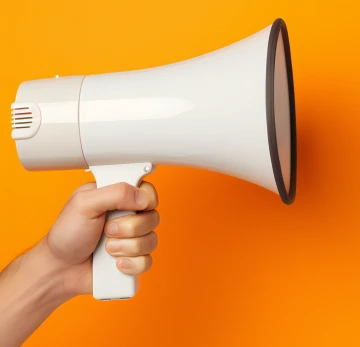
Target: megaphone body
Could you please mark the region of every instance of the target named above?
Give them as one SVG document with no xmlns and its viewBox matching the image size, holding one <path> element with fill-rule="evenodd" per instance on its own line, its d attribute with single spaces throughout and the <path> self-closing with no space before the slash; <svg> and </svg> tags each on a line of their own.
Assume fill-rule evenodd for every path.
<svg viewBox="0 0 360 347">
<path fill-rule="evenodd" d="M 283 201 L 288 204 L 294 200 L 296 180 L 296 141 L 294 93 L 289 43 L 285 23 L 278 18 L 273 25 L 239 42 L 205 55 L 177 63 L 149 69 L 100 75 L 65 77 L 25 82 L 20 85 L 13 108 L 13 136 L 22 165 L 29 170 L 88 169 L 92 171 L 99 187 L 123 181 L 135 185 L 157 165 L 182 165 L 216 171 L 252 182 L 280 195 Z M 93 297 L 104 300 L 129 298 L 136 294 L 138 286 L 137 277 L 124 274 L 118 271 L 115 264 L 116 260 L 105 251 L 106 238 L 104 234 L 93 255 Z M 125 211 L 111 211 L 106 218 L 110 219 L 130 213 Z"/>
</svg>

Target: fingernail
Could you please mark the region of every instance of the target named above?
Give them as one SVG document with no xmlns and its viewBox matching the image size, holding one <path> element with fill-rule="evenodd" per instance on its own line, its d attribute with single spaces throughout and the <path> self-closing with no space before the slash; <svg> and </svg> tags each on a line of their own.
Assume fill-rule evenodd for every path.
<svg viewBox="0 0 360 347">
<path fill-rule="evenodd" d="M 107 250 L 111 253 L 121 253 L 122 245 L 122 241 L 120 240 L 112 240 L 108 242 L 107 246 Z"/>
<path fill-rule="evenodd" d="M 123 269 L 129 269 L 133 268 L 133 263 L 130 259 L 124 258 L 120 260 L 120 268 Z"/>
<path fill-rule="evenodd" d="M 148 200 L 146 192 L 140 189 L 139 188 L 136 192 L 136 197 L 135 195 L 136 202 L 139 206 L 143 207 L 147 205 Z"/>
<path fill-rule="evenodd" d="M 115 223 L 111 223 L 107 226 L 107 230 L 106 231 L 109 236 L 117 236 L 118 234 L 119 229 L 117 224 Z"/>
</svg>

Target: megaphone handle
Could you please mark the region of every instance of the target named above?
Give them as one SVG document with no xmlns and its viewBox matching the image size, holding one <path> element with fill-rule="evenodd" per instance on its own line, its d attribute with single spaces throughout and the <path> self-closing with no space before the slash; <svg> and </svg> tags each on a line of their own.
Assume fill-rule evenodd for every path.
<svg viewBox="0 0 360 347">
<path fill-rule="evenodd" d="M 137 292 L 139 280 L 137 276 L 128 275 L 119 271 L 116 266 L 116 257 L 111 256 L 105 249 L 107 238 L 103 233 L 101 238 L 93 254 L 93 295 L 96 299 L 103 300 L 110 300 L 127 299 L 133 297 Z M 102 166 L 90 166 L 89 168 L 93 174 L 96 180 L 98 188 L 109 185 L 121 182 L 125 182 L 138 187 L 143 177 L 154 171 L 154 166 L 150 163 L 136 163 L 134 164 L 104 165 Z M 105 220 L 109 220 L 131 214 L 136 214 L 132 211 L 109 211 Z"/>
</svg>

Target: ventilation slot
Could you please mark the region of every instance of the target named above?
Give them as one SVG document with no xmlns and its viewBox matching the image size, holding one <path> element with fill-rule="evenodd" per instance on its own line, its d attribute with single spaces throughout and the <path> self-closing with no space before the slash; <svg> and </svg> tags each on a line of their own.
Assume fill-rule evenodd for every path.
<svg viewBox="0 0 360 347">
<path fill-rule="evenodd" d="M 13 116 L 11 117 L 12 119 L 12 128 L 15 129 L 23 129 L 30 128 L 33 122 L 33 115 L 29 107 L 23 107 L 21 108 L 15 108 L 12 112 Z"/>
<path fill-rule="evenodd" d="M 12 114 L 11 120 L 12 128 L 12 138 L 15 140 L 23 140 L 32 138 L 37 133 L 40 128 L 41 122 L 41 113 L 39 107 L 34 103 L 30 103 L 16 102 L 11 105 L 12 110 L 11 114 Z"/>
</svg>

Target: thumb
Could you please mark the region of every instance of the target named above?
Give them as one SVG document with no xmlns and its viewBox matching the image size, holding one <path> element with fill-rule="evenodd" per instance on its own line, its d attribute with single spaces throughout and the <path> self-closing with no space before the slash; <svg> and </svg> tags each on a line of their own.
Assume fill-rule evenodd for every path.
<svg viewBox="0 0 360 347">
<path fill-rule="evenodd" d="M 83 190 L 76 193 L 70 202 L 70 204 L 74 206 L 77 211 L 90 219 L 96 218 L 111 210 L 126 210 L 137 211 L 146 209 L 149 203 L 149 198 L 147 192 L 137 187 L 136 187 L 123 182 L 107 186 L 97 189 Z"/>
</svg>

